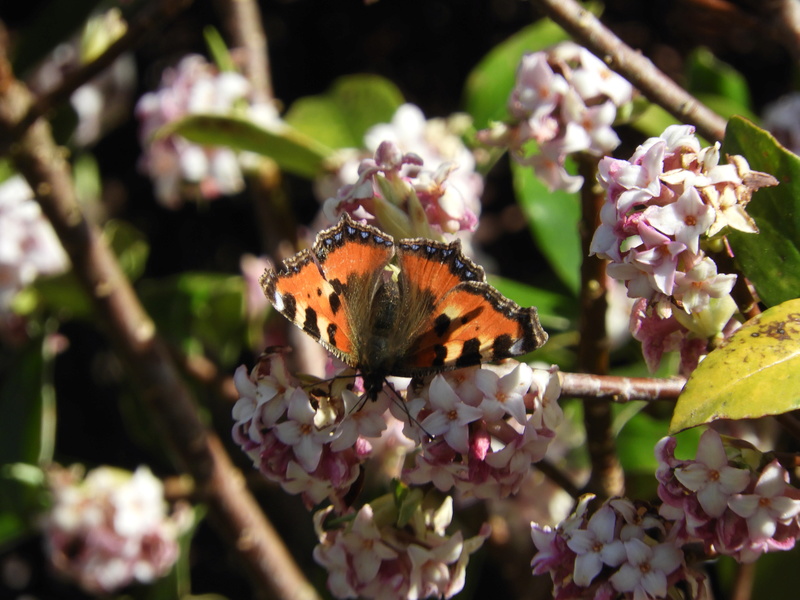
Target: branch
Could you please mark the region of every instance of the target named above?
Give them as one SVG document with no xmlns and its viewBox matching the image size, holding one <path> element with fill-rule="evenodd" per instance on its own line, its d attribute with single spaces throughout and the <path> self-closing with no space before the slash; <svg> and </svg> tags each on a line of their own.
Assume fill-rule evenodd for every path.
<svg viewBox="0 0 800 600">
<path fill-rule="evenodd" d="M 75 274 L 92 302 L 97 321 L 104 328 L 128 370 L 131 380 L 140 386 L 145 403 L 183 467 L 194 478 L 199 496 L 208 505 L 210 518 L 228 542 L 239 554 L 256 588 L 278 598 L 304 600 L 317 599 L 317 593 L 302 574 L 278 535 L 246 488 L 242 474 L 233 466 L 220 441 L 200 420 L 191 395 L 178 373 L 170 355 L 97 227 L 86 219 L 77 203 L 69 166 L 62 150 L 54 144 L 48 123 L 39 120 L 30 125 L 18 139 L 10 138 L 26 115 L 31 114 L 33 100 L 29 90 L 11 77 L 0 80 L 0 139 L 12 139 L 10 158 L 16 168 L 27 180 L 70 257 Z M 11 70 L 0 50 L 0 73 L 10 76 Z"/>
<path fill-rule="evenodd" d="M 608 29 L 595 17 L 573 0 L 531 0 L 533 5 L 562 27 L 578 41 L 607 63 L 609 67 L 623 76 L 642 92 L 648 99 L 664 108 L 681 122 L 695 125 L 700 134 L 712 141 L 724 139 L 726 121 L 704 105 L 664 74 L 647 58 L 627 45 Z"/>
<path fill-rule="evenodd" d="M 585 178 L 581 191 L 581 219 L 579 226 L 582 254 L 579 330 L 580 334 L 577 356 L 578 369 L 585 373 L 603 375 L 608 371 L 609 358 L 608 341 L 605 324 L 607 308 L 606 263 L 596 256 L 590 256 L 590 248 L 593 235 L 599 224 L 599 212 L 605 201 L 604 195 L 596 181 L 598 158 L 584 153 L 576 155 L 579 173 Z M 624 495 L 624 474 L 617 454 L 612 422 L 611 405 L 607 402 L 600 402 L 584 399 L 584 422 L 587 438 L 587 448 L 592 467 L 587 489 L 605 497 Z"/>
<path fill-rule="evenodd" d="M 216 0 L 215 5 L 223 20 L 232 40 L 232 45 L 243 52 L 243 72 L 252 85 L 254 92 L 254 99 L 258 102 L 271 102 L 274 96 L 271 80 L 271 74 L 267 40 L 262 25 L 262 18 L 258 3 L 254 0 Z"/>
<path fill-rule="evenodd" d="M 667 379 L 649 378 L 636 378 L 573 373 L 559 373 L 561 384 L 561 394 L 565 397 L 587 398 L 624 403 L 632 401 L 676 401 L 686 383 L 686 379 L 681 377 L 675 377 Z"/>
<path fill-rule="evenodd" d="M 144 36 L 156 29 L 160 29 L 164 23 L 172 19 L 191 4 L 194 0 L 153 0 L 129 22 L 126 32 L 93 61 L 71 72 L 67 73 L 59 85 L 38 97 L 32 104 L 23 118 L 15 126 L 14 137 L 18 137 L 39 118 L 69 98 L 73 92 L 99 74 L 108 67 L 122 54 L 138 45 Z"/>
</svg>

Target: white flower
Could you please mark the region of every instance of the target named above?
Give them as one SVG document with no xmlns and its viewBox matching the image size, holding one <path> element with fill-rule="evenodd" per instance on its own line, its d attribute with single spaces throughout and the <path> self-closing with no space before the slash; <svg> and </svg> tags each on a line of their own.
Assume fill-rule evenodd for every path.
<svg viewBox="0 0 800 600">
<path fill-rule="evenodd" d="M 610 581 L 616 590 L 623 593 L 633 592 L 633 600 L 645 600 L 651 598 L 665 598 L 667 593 L 667 576 L 677 569 L 683 561 L 683 554 L 681 550 L 671 543 L 664 543 L 653 546 L 649 546 L 640 539 L 634 538 L 624 543 L 627 560 L 616 573 L 610 577 Z"/>
<path fill-rule="evenodd" d="M 330 427 L 319 431 L 314 424 L 315 411 L 306 393 L 300 388 L 294 388 L 288 402 L 287 421 L 279 424 L 274 428 L 275 435 L 282 443 L 293 447 L 294 454 L 302 466 L 310 473 L 316 469 L 321 458 L 323 445 L 331 440 Z"/>
<path fill-rule="evenodd" d="M 574 580 L 577 585 L 587 588 L 605 565 L 616 567 L 623 563 L 626 559 L 626 552 L 622 541 L 616 537 L 616 514 L 608 504 L 601 507 L 591 518 L 587 524 L 587 528 L 575 531 L 567 541 L 567 545 L 576 555 L 574 574 Z"/>
<path fill-rule="evenodd" d="M 713 430 L 707 429 L 703 434 L 698 445 L 697 461 L 681 467 L 677 467 L 674 472 L 675 476 L 681 484 L 690 490 L 697 493 L 697 498 L 704 511 L 712 518 L 721 517 L 728 505 L 728 501 L 731 496 L 745 489 L 750 481 L 750 475 L 749 471 L 728 466 L 728 461 L 720 435 Z"/>
<path fill-rule="evenodd" d="M 523 426 L 526 422 L 526 412 L 524 397 L 531 385 L 533 376 L 532 369 L 524 363 L 518 363 L 512 371 L 501 378 L 494 372 L 488 369 L 479 369 L 475 374 L 476 385 L 484 394 L 480 407 L 487 422 L 497 421 L 509 414 Z"/>
<path fill-rule="evenodd" d="M 14 295 L 24 287 L 30 284 L 40 275 L 50 275 L 62 272 L 68 268 L 68 259 L 59 241 L 48 220 L 43 216 L 39 205 L 34 199 L 32 190 L 21 176 L 14 176 L 0 184 L 0 256 L 0 311 L 7 309 Z"/>
<path fill-rule="evenodd" d="M 728 500 L 728 506 L 737 514 L 746 519 L 750 537 L 753 542 L 761 542 L 774 536 L 778 522 L 786 523 L 790 519 L 800 514 L 800 500 L 785 495 L 789 480 L 787 471 L 775 460 L 764 469 L 756 484 L 753 494 L 736 494 Z"/>
<path fill-rule="evenodd" d="M 423 420 L 421 424 L 422 429 L 435 436 L 442 435 L 449 446 L 460 453 L 466 454 L 469 450 L 469 423 L 480 419 L 483 415 L 483 411 L 479 408 L 467 405 L 459 398 L 445 378 L 440 374 L 435 376 L 430 385 L 429 392 L 430 403 L 434 411 Z"/>
</svg>

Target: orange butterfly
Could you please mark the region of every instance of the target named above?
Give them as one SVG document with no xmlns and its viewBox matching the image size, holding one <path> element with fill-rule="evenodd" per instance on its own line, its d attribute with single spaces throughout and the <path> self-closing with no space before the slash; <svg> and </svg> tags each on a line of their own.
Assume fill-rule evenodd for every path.
<svg viewBox="0 0 800 600">
<path fill-rule="evenodd" d="M 387 376 L 417 377 L 525 354 L 543 345 L 548 337 L 540 325 L 535 308 L 523 308 L 506 298 L 487 282 L 482 268 L 463 255 L 458 239 L 448 244 L 423 238 L 403 239 L 398 241 L 374 227 L 357 223 L 345 214 L 338 224 L 319 233 L 313 246 L 286 260 L 274 270 L 267 269 L 260 280 L 266 296 L 277 310 L 336 356 L 361 373 L 368 397 L 376 399 Z M 394 257 L 399 271 L 395 277 L 387 268 Z"/>
</svg>

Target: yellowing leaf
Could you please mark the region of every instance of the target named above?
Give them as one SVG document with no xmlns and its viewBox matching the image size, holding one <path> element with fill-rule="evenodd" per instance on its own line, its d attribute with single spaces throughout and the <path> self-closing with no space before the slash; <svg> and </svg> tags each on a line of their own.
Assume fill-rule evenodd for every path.
<svg viewBox="0 0 800 600">
<path fill-rule="evenodd" d="M 794 299 L 773 307 L 747 323 L 722 346 L 711 352 L 693 373 L 677 402 L 670 426 L 671 433 L 719 419 L 745 419 L 780 414 L 800 408 L 800 299 Z"/>
</svg>

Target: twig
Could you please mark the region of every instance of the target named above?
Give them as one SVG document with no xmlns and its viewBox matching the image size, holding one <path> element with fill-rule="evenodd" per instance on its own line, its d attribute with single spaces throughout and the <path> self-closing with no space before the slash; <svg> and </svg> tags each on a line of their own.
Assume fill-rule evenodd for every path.
<svg viewBox="0 0 800 600">
<path fill-rule="evenodd" d="M 111 338 L 133 381 L 141 387 L 143 399 L 183 467 L 194 478 L 198 494 L 208 506 L 210 518 L 233 548 L 239 553 L 256 589 L 273 597 L 309 600 L 318 598 L 315 590 L 304 577 L 278 535 L 246 488 L 241 473 L 233 467 L 219 440 L 200 420 L 190 393 L 178 374 L 171 357 L 98 229 L 84 217 L 77 203 L 69 166 L 62 151 L 54 144 L 48 123 L 38 119 L 10 147 L 10 157 L 15 167 L 27 180 L 70 257 L 75 274 L 92 302 L 97 321 Z M 0 139 L 9 137 L 32 107 L 32 95 L 20 82 L 6 79 L 0 83 Z M 9 65 L 0 65 L 0 73 L 10 73 Z"/>
<path fill-rule="evenodd" d="M 271 81 L 271 75 L 267 41 L 262 25 L 262 18 L 258 3 L 254 0 L 216 0 L 215 5 L 221 14 L 227 30 L 231 36 L 233 46 L 240 49 L 244 55 L 243 66 L 243 71 L 253 87 L 254 99 L 259 102 L 269 102 L 273 100 L 274 94 Z"/>
<path fill-rule="evenodd" d="M 532 465 L 541 472 L 554 483 L 562 488 L 567 493 L 576 500 L 580 497 L 582 492 L 578 487 L 566 474 L 553 464 L 545 459 L 544 459 Z"/>
<path fill-rule="evenodd" d="M 558 373 L 561 380 L 561 392 L 563 397 L 589 398 L 624 403 L 637 400 L 650 401 L 675 401 L 681 392 L 686 382 L 685 378 L 676 377 L 667 379 L 649 378 L 635 378 L 575 373 Z"/>
<path fill-rule="evenodd" d="M 73 92 L 111 65 L 120 55 L 138 45 L 143 37 L 173 18 L 190 5 L 194 0 L 153 0 L 129 22 L 126 32 L 93 61 L 65 75 L 64 79 L 53 89 L 39 96 L 29 109 L 27 113 L 15 126 L 14 137 L 18 137 L 39 118 L 45 115 L 56 106 L 68 99 Z"/>
<path fill-rule="evenodd" d="M 720 140 L 724 137 L 726 121 L 709 109 L 659 70 L 649 59 L 628 46 L 574 0 L 531 0 L 532 4 L 539 9 L 609 65 L 609 67 L 626 78 L 653 102 L 661 106 L 682 122 L 695 125 L 701 135 L 710 140 Z"/>
<path fill-rule="evenodd" d="M 607 308 L 605 262 L 596 256 L 589 256 L 592 237 L 599 224 L 599 212 L 605 200 L 604 195 L 596 181 L 598 158 L 581 152 L 576 158 L 580 174 L 585 178 L 581 193 L 582 212 L 579 225 L 582 250 L 580 310 L 579 323 L 578 369 L 582 372 L 603 375 L 607 372 L 609 361 L 608 341 L 605 324 Z M 587 438 L 587 446 L 592 468 L 587 490 L 606 497 L 624 494 L 624 473 L 618 458 L 612 425 L 611 405 L 607 402 L 588 399 L 584 399 L 584 422 Z"/>
<path fill-rule="evenodd" d="M 795 60 L 800 59 L 800 4 L 795 0 L 761 0 L 760 6 L 766 18 L 767 25 L 773 28 L 776 35 Z"/>
</svg>

